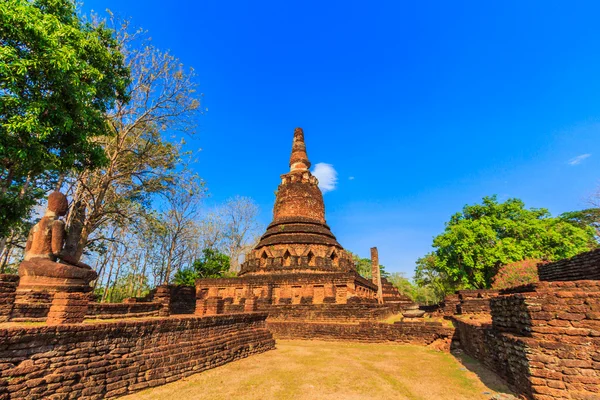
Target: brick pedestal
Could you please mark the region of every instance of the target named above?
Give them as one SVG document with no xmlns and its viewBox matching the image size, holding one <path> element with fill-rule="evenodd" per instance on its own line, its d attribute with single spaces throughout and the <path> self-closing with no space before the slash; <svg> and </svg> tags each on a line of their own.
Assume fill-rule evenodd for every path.
<svg viewBox="0 0 600 400">
<path fill-rule="evenodd" d="M 89 300 L 87 294 L 83 293 L 74 293 L 60 292 L 55 294 L 48 314 L 47 323 L 49 325 L 69 324 L 82 323 L 87 313 Z"/>
<path fill-rule="evenodd" d="M 255 312 L 257 309 L 257 299 L 254 297 L 248 297 L 250 298 L 246 298 L 244 305 L 244 312 Z"/>
<path fill-rule="evenodd" d="M 170 303 L 171 299 L 169 287 L 165 285 L 161 286 L 158 286 L 154 295 L 154 301 L 161 303 L 163 305 L 159 311 L 159 316 L 165 317 L 170 315 Z"/>
<path fill-rule="evenodd" d="M 214 315 L 223 314 L 224 306 L 224 302 L 222 298 L 218 297 L 211 297 L 206 300 L 206 307 L 204 316 L 205 315 Z"/>
<path fill-rule="evenodd" d="M 0 322 L 6 322 L 10 320 L 11 315 L 15 301 L 16 293 L 16 289 L 18 285 L 19 279 L 18 275 L 0 274 Z"/>
</svg>

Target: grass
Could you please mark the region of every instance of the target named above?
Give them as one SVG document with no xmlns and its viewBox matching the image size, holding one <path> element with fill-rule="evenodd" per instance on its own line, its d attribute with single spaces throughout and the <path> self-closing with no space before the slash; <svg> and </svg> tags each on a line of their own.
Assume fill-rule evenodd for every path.
<svg viewBox="0 0 600 400">
<path fill-rule="evenodd" d="M 488 399 L 497 392 L 510 393 L 501 381 L 475 361 L 461 355 L 457 358 L 450 354 L 437 352 L 420 346 L 307 341 L 278 341 L 276 350 L 241 360 L 159 387 L 136 393 L 123 398 L 131 400 L 192 399 L 296 399 L 300 400 L 367 399 L 386 399 L 425 400 L 434 399 L 455 400 Z"/>
</svg>

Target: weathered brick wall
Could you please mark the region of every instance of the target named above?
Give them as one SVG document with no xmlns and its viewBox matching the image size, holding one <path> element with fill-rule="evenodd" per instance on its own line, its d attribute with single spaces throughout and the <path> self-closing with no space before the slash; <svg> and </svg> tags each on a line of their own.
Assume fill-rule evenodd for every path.
<svg viewBox="0 0 600 400">
<path fill-rule="evenodd" d="M 274 340 L 271 334 L 265 327 L 266 314 L 254 313 L 208 317 L 174 317 L 146 320 L 133 320 L 103 323 L 0 329 L 0 399 L 64 399 L 68 398 L 87 399 L 111 398 L 171 382 L 201 371 L 274 348 Z"/>
<path fill-rule="evenodd" d="M 259 306 L 259 310 L 263 310 L 269 312 L 269 320 L 299 320 L 322 321 L 351 322 L 366 321 L 376 321 L 384 319 L 393 314 L 397 310 L 392 306 L 373 304 L 362 304 L 329 304 L 281 305 Z"/>
<path fill-rule="evenodd" d="M 457 314 L 473 314 L 490 313 L 490 299 L 495 297 L 499 294 L 497 290 L 461 290 L 457 292 L 459 301 L 457 308 Z"/>
<path fill-rule="evenodd" d="M 370 322 L 361 322 L 357 324 L 325 323 L 306 322 L 276 321 L 268 320 L 267 327 L 277 339 L 329 340 L 368 342 L 393 342 L 429 345 L 438 340 L 446 342 L 445 348 L 449 349 L 450 341 L 454 333 L 454 327 L 445 327 L 439 322 L 397 322 L 393 324 Z"/>
<path fill-rule="evenodd" d="M 195 286 L 173 285 L 169 285 L 170 293 L 170 303 L 169 310 L 171 315 L 188 314 L 195 314 L 196 296 Z"/>
<path fill-rule="evenodd" d="M 0 274 L 0 322 L 4 322 L 8 321 L 12 312 L 16 294 L 16 289 L 18 285 L 19 278 L 18 275 Z"/>
<path fill-rule="evenodd" d="M 547 264 L 538 264 L 538 274 L 541 281 L 562 281 L 585 280 L 600 280 L 600 248 L 592 251 L 580 254 L 574 257 L 556 262 Z"/>
<path fill-rule="evenodd" d="M 141 302 L 137 303 L 89 303 L 86 318 L 111 319 L 128 317 L 126 318 L 153 316 L 158 316 L 160 309 L 164 306 L 160 303 L 156 302 Z"/>
<path fill-rule="evenodd" d="M 531 378 L 527 356 L 528 346 L 522 338 L 508 333 L 502 333 L 492 328 L 491 323 L 474 320 L 455 318 L 454 322 L 456 329 L 456 336 L 462 349 L 471 356 L 477 359 L 504 379 L 519 393 L 530 398 L 532 397 Z M 539 396 L 539 400 L 544 399 Z"/>
<path fill-rule="evenodd" d="M 566 399 L 600 399 L 600 281 L 576 281 L 564 282 L 545 282 L 514 289 L 513 292 L 491 299 L 491 322 L 482 325 L 466 320 L 457 320 L 457 329 L 462 347 L 469 353 L 482 361 L 516 387 L 520 393 L 537 400 Z"/>
</svg>

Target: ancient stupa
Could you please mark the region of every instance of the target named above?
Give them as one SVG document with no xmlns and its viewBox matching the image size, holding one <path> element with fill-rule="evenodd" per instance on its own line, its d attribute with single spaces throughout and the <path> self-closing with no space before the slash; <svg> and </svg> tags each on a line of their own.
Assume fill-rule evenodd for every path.
<svg viewBox="0 0 600 400">
<path fill-rule="evenodd" d="M 340 245 L 326 223 L 323 196 L 318 186 L 318 180 L 309 170 L 311 164 L 307 155 L 303 129 L 297 127 L 294 132 L 292 151 L 289 164 L 290 171 L 281 176 L 281 183 L 278 188 L 273 211 L 273 219 L 257 246 L 247 254 L 238 278 L 220 279 L 201 279 L 196 282 L 198 298 L 220 297 L 236 304 L 248 297 L 257 297 L 260 304 L 301 304 L 345 303 L 352 298 L 357 301 L 376 301 L 377 285 L 359 275 L 356 271 L 351 254 Z"/>
<path fill-rule="evenodd" d="M 318 180 L 309 170 L 311 164 L 307 156 L 303 130 L 295 128 L 289 172 L 281 176 L 281 183 L 278 188 L 273 213 L 273 220 L 258 244 L 247 256 L 241 268 L 239 276 L 249 276 L 261 274 L 314 273 L 322 273 L 340 271 L 347 272 L 354 269 L 352 257 L 336 240 L 325 220 L 325 208 L 322 193 L 318 186 Z"/>
</svg>

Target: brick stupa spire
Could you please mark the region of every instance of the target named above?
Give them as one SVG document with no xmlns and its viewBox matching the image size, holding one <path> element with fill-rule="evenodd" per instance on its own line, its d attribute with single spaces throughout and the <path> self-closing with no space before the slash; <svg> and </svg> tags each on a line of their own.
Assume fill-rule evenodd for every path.
<svg viewBox="0 0 600 400">
<path fill-rule="evenodd" d="M 336 240 L 325 220 L 325 209 L 322 193 L 318 186 L 318 181 L 309 170 L 311 164 L 307 155 L 303 129 L 295 128 L 290 163 L 290 172 L 282 175 L 273 210 L 273 220 L 258 244 L 248 256 L 240 271 L 240 275 L 273 272 L 290 272 L 290 266 L 295 272 L 308 271 L 314 272 L 318 271 L 347 270 L 354 267 L 351 257 Z M 294 266 L 290 261 L 291 257 L 296 260 Z"/>
<path fill-rule="evenodd" d="M 310 168 L 311 164 L 308 158 L 306 151 L 306 146 L 304 140 L 303 128 L 297 127 L 294 132 L 294 136 L 292 148 L 292 153 L 290 159 L 290 172 L 301 171 L 306 171 Z"/>
</svg>

